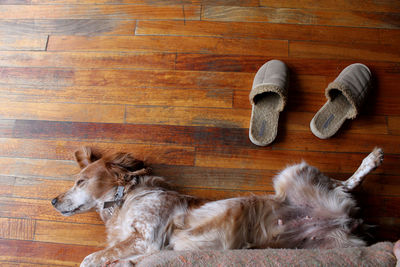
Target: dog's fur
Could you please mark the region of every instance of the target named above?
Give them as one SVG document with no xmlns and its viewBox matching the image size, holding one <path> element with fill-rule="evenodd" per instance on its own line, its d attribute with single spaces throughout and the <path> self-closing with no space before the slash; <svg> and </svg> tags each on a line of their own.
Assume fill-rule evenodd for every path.
<svg viewBox="0 0 400 267">
<path fill-rule="evenodd" d="M 52 203 L 57 210 L 66 216 L 96 209 L 106 225 L 108 236 L 108 247 L 86 257 L 80 266 L 100 266 L 122 259 L 136 259 L 163 249 L 186 250 L 261 248 L 328 248 L 361 246 L 365 243 L 353 233 L 362 221 L 353 219 L 356 205 L 349 192 L 362 182 L 364 176 L 381 164 L 383 157 L 382 149 L 375 149 L 362 163 L 358 170 L 347 180 L 343 182 L 328 178 L 317 169 L 303 162 L 285 169 L 274 178 L 275 195 L 242 197 L 208 202 L 170 190 L 168 185 L 163 178 L 147 175 L 147 170 L 142 162 L 125 153 L 118 153 L 104 156 L 90 148 L 84 148 L 75 152 L 75 158 L 82 169 L 77 176 L 74 186 L 68 191 L 53 199 Z M 124 186 L 123 199 L 111 207 L 104 209 L 104 202 L 113 201 L 118 186 Z"/>
</svg>

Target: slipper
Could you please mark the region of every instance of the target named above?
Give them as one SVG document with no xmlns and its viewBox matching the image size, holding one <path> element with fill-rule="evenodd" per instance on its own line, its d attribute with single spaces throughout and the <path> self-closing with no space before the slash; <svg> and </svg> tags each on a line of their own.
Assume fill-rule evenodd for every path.
<svg viewBox="0 0 400 267">
<path fill-rule="evenodd" d="M 316 114 L 310 122 L 310 127 L 313 134 L 321 139 L 325 139 L 334 135 L 342 125 L 346 119 L 352 119 L 356 118 L 365 99 L 371 83 L 371 73 L 367 66 L 359 63 L 355 63 L 345 68 L 333 82 L 329 84 L 325 91 L 326 96 L 328 100 L 320 110 Z"/>
<path fill-rule="evenodd" d="M 249 136 L 250 140 L 256 145 L 261 146 L 265 146 L 271 143 L 276 138 L 279 118 L 279 114 L 285 107 L 287 100 L 287 88 L 288 68 L 282 61 L 276 60 L 271 60 L 264 64 L 257 72 L 254 79 L 252 89 L 249 96 L 252 107 L 252 111 L 250 123 Z"/>
</svg>

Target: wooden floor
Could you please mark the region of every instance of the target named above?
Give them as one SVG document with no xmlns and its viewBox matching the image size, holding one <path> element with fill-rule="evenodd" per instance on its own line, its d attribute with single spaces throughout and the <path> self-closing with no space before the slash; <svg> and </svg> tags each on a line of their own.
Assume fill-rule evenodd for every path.
<svg viewBox="0 0 400 267">
<path fill-rule="evenodd" d="M 152 164 L 155 174 L 171 178 L 179 189 L 187 193 L 216 199 L 253 193 L 272 192 L 271 179 L 282 168 L 303 159 L 335 178 L 346 179 L 375 145 L 385 149 L 385 161 L 365 182 L 357 194 L 366 222 L 377 226 L 371 229 L 371 240 L 397 240 L 400 236 L 400 3 L 396 0 L 373 1 L 355 0 L 321 1 L 219 0 L 2 0 L 0 8 L 0 266 L 77 265 L 86 255 L 103 247 L 105 239 L 104 226 L 95 213 L 64 218 L 52 208 L 49 200 L 73 185 L 72 176 L 78 169 L 72 158 L 72 152 L 84 144 L 109 150 L 128 151 Z M 345 125 L 336 136 L 328 140 L 319 140 L 310 131 L 308 123 L 325 101 L 324 89 L 346 65 L 360 61 L 369 66 L 374 76 L 374 89 L 360 117 Z M 256 70 L 265 62 L 274 58 L 286 61 L 291 72 L 288 104 L 280 119 L 278 137 L 270 147 L 257 147 L 248 140 L 248 129 L 251 110 L 248 96 Z"/>
</svg>

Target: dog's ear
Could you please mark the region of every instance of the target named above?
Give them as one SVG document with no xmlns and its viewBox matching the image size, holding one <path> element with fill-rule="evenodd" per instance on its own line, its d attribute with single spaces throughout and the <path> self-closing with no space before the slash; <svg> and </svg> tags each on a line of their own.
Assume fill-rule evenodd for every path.
<svg viewBox="0 0 400 267">
<path fill-rule="evenodd" d="M 102 156 L 100 152 L 92 148 L 88 147 L 83 147 L 75 151 L 74 155 L 76 160 L 80 167 L 80 168 L 84 168 L 91 163 L 101 158 L 101 156 Z"/>
<path fill-rule="evenodd" d="M 146 170 L 144 162 L 135 158 L 129 153 L 123 153 L 121 152 L 113 154 L 108 157 L 104 158 L 107 167 L 117 178 L 119 184 L 123 184 L 132 180 L 133 177 L 139 175 L 144 174 L 142 170 Z"/>
</svg>

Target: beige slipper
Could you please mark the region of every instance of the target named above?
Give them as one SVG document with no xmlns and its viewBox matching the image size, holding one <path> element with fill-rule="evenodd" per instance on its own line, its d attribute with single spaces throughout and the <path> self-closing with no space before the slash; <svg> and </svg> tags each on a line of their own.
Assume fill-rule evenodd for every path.
<svg viewBox="0 0 400 267">
<path fill-rule="evenodd" d="M 334 135 L 342 125 L 346 119 L 354 119 L 358 114 L 364 100 L 370 87 L 371 73 L 367 66 L 359 63 L 355 63 L 345 68 L 333 82 L 329 84 L 325 91 L 326 96 L 328 100 L 325 104 L 316 114 L 310 122 L 310 127 L 313 134 L 322 139 L 328 138 Z"/>
<path fill-rule="evenodd" d="M 276 60 L 271 60 L 264 64 L 258 71 L 254 79 L 252 89 L 249 96 L 252 107 L 252 111 L 250 123 L 249 136 L 250 140 L 255 144 L 261 146 L 265 146 L 271 143 L 276 138 L 279 118 L 279 114 L 285 107 L 287 99 L 287 86 L 288 70 L 286 65 L 282 61 Z"/>
</svg>

